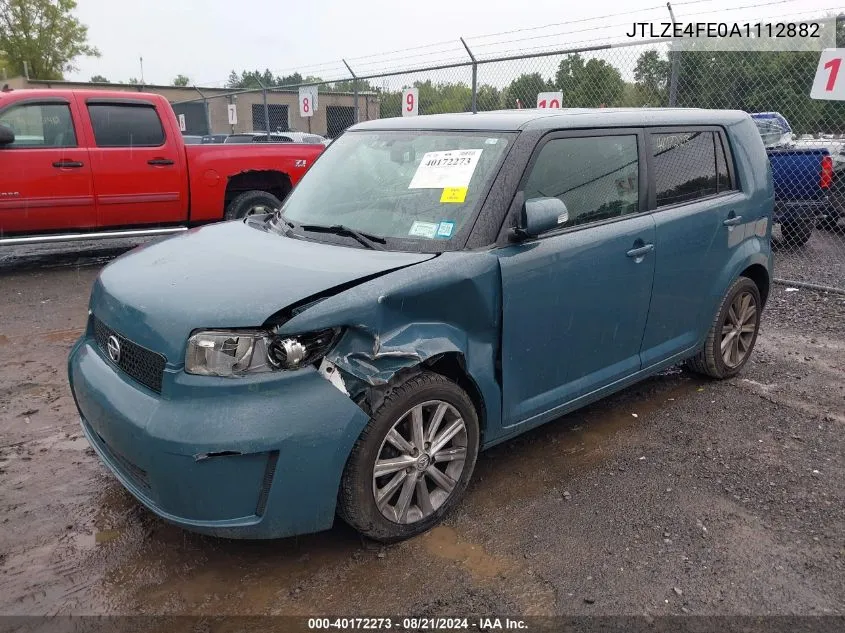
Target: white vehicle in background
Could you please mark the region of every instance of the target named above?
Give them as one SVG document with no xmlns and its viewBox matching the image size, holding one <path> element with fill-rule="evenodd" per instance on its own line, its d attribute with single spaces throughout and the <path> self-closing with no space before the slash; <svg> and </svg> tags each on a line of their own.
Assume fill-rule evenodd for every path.
<svg viewBox="0 0 845 633">
<path fill-rule="evenodd" d="M 264 143 L 270 142 L 273 143 L 293 143 L 316 144 L 328 145 L 331 140 L 319 135 L 299 132 L 290 131 L 288 132 L 275 132 L 271 133 L 268 142 L 268 137 L 267 132 L 246 132 L 229 135 L 223 142 L 227 144 Z"/>
</svg>

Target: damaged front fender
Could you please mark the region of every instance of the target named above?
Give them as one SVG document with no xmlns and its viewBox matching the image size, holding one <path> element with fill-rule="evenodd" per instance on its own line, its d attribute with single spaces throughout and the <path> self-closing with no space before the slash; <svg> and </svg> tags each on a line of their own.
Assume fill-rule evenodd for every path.
<svg viewBox="0 0 845 633">
<path fill-rule="evenodd" d="M 423 263 L 393 272 L 321 301 L 278 327 L 277 332 L 282 335 L 342 326 L 346 332 L 325 359 L 340 372 L 346 392 L 358 402 L 396 382 L 403 373 L 430 366 L 445 355 L 455 355 L 482 399 L 480 415 L 489 434 L 501 427 L 501 390 L 497 374 L 501 321 L 501 283 L 498 260 L 487 252 L 449 252 Z"/>
</svg>

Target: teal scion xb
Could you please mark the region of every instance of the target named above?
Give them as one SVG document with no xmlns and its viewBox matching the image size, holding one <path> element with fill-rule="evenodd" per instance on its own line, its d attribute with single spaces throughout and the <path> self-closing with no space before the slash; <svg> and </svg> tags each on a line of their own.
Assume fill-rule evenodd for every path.
<svg viewBox="0 0 845 633">
<path fill-rule="evenodd" d="M 275 213 L 207 226 L 137 249 L 106 266 L 92 289 L 87 329 L 70 354 L 69 377 L 87 439 L 122 484 L 156 515 L 190 530 L 227 537 L 274 538 L 328 529 L 337 515 L 368 537 L 390 543 L 422 533 L 444 519 L 463 496 L 481 451 L 678 363 L 717 379 L 736 375 L 751 355 L 772 276 L 770 237 L 774 196 L 769 164 L 757 127 L 744 112 L 689 109 L 594 110 L 526 110 L 379 120 L 355 125 L 328 148 Z"/>
</svg>

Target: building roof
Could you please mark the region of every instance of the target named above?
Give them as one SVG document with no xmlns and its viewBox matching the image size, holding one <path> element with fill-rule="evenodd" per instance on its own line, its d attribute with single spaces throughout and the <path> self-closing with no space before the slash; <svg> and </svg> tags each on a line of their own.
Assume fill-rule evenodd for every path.
<svg viewBox="0 0 845 633">
<path fill-rule="evenodd" d="M 538 109 L 500 110 L 491 112 L 442 114 L 392 118 L 369 121 L 355 125 L 349 130 L 401 130 L 405 129 L 436 130 L 453 129 L 457 130 L 514 131 L 530 129 L 554 129 L 573 128 L 670 125 L 728 125 L 748 117 L 747 113 L 736 110 L 721 110 L 685 108 L 602 108 L 584 109 L 572 108 L 558 110 Z"/>
</svg>

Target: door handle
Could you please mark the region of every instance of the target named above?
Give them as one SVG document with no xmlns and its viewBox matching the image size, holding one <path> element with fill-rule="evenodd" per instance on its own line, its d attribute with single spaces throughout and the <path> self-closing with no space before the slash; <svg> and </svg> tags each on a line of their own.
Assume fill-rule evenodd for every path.
<svg viewBox="0 0 845 633">
<path fill-rule="evenodd" d="M 654 250 L 654 244 L 649 243 L 639 247 L 628 250 L 626 254 L 629 257 L 633 258 L 637 258 L 641 257 L 650 252 Z"/>
<path fill-rule="evenodd" d="M 60 160 L 52 163 L 53 167 L 62 169 L 69 168 L 80 168 L 84 166 L 84 163 L 79 161 L 64 160 Z"/>
<path fill-rule="evenodd" d="M 155 166 L 165 166 L 174 165 L 174 161 L 170 159 L 162 158 L 156 158 L 147 161 L 148 165 Z"/>
<path fill-rule="evenodd" d="M 723 226 L 730 227 L 735 226 L 740 224 L 743 216 L 735 216 L 737 215 L 726 218 L 723 222 Z"/>
</svg>

